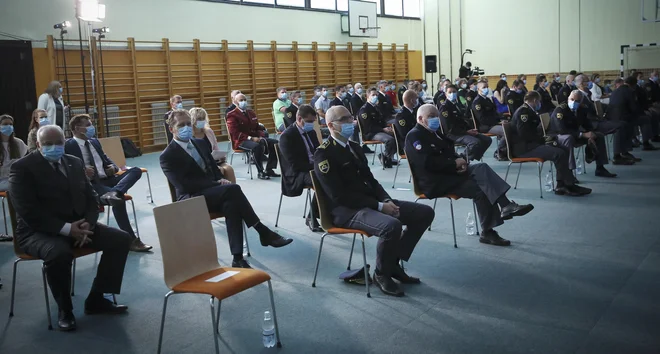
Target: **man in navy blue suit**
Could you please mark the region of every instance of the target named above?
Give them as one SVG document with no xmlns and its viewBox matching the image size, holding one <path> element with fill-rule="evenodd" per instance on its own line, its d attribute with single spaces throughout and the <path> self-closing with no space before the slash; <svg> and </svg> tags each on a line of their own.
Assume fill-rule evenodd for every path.
<svg viewBox="0 0 660 354">
<path fill-rule="evenodd" d="M 133 239 L 130 247 L 130 251 L 141 252 L 149 251 L 152 247 L 143 243 L 135 234 L 130 223 L 127 213 L 124 195 L 140 178 L 142 173 L 140 168 L 134 167 L 127 170 L 121 175 L 116 174 L 120 169 L 106 156 L 99 141 L 94 137 L 96 133 L 95 128 L 92 124 L 89 115 L 85 114 L 75 115 L 70 121 L 69 126 L 73 136 L 65 144 L 65 152 L 81 159 L 85 167 L 85 173 L 99 197 L 103 205 L 111 205 L 114 216 L 120 229 L 130 234 Z"/>
</svg>

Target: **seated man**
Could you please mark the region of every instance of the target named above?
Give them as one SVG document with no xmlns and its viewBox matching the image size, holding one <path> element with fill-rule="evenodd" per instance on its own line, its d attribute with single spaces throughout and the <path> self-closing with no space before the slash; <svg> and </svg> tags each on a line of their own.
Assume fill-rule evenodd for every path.
<svg viewBox="0 0 660 354">
<path fill-rule="evenodd" d="M 458 143 L 466 145 L 469 160 L 480 160 L 492 143 L 492 139 L 480 133 L 475 129 L 471 119 L 465 117 L 460 111 L 457 106 L 457 89 L 455 85 L 450 85 L 445 88 L 446 94 L 445 104 L 441 105 L 439 112 L 441 121 L 447 129 L 443 131 L 449 138 Z"/>
<path fill-rule="evenodd" d="M 554 73 L 553 78 L 553 80 L 550 86 L 550 90 L 552 99 L 557 102 L 557 98 L 559 91 L 562 87 L 561 82 L 560 84 L 561 78 L 559 73 Z"/>
<path fill-rule="evenodd" d="M 614 134 L 621 126 L 621 122 L 617 122 L 598 116 L 594 102 L 587 94 L 591 92 L 589 88 L 592 84 L 586 75 L 580 75 L 575 78 L 575 83 L 581 95 L 581 99 L 576 102 L 576 109 L 579 116 L 579 120 L 591 125 L 593 131 L 599 134 L 604 135 Z M 614 153 L 617 154 L 619 153 L 618 149 L 615 149 Z"/>
<path fill-rule="evenodd" d="M 237 108 L 237 104 L 235 99 L 238 94 L 242 94 L 240 90 L 232 90 L 230 94 L 231 104 L 232 105 L 228 106 L 225 112 L 226 116 L 227 114 Z M 171 141 L 171 136 L 170 139 L 167 141 Z M 167 128 L 169 131 L 169 126 Z"/>
<path fill-rule="evenodd" d="M 404 104 L 403 95 L 409 88 L 408 86 L 411 81 L 408 79 L 404 79 L 401 86 L 400 87 L 397 92 L 397 97 L 398 101 L 402 107 Z"/>
<path fill-rule="evenodd" d="M 503 130 L 500 121 L 501 117 L 498 115 L 496 106 L 490 98 L 488 98 L 489 91 L 488 82 L 482 79 L 477 83 L 478 94 L 472 102 L 471 111 L 475 120 L 476 129 L 481 133 L 487 133 L 496 135 L 498 140 L 498 148 L 496 152 L 496 157 L 500 159 L 504 156 L 506 156 L 506 145 L 503 136 Z"/>
<path fill-rule="evenodd" d="M 493 229 L 512 217 L 525 215 L 533 209 L 533 205 L 519 205 L 511 201 L 506 196 L 506 192 L 511 188 L 487 164 L 479 163 L 470 165 L 460 156 L 455 153 L 453 141 L 439 132 L 440 120 L 437 108 L 427 103 L 419 109 L 417 116 L 417 124 L 406 137 L 405 148 L 415 180 L 426 197 L 430 199 L 452 194 L 465 198 L 474 199 L 483 231 L 480 238 L 480 242 L 493 245 L 504 246 L 510 245 L 510 241 L 503 239 Z"/>
<path fill-rule="evenodd" d="M 446 79 L 442 80 L 438 83 L 438 90 L 436 94 L 435 94 L 433 98 L 433 102 L 437 107 L 441 106 L 446 98 L 446 94 L 445 92 L 446 86 L 450 85 L 451 84 L 450 80 Z"/>
<path fill-rule="evenodd" d="M 377 107 L 379 97 L 379 93 L 375 88 L 371 88 L 367 94 L 367 102 L 360 109 L 358 113 L 359 124 L 362 126 L 363 140 L 375 140 L 383 142 L 385 145 L 383 153 L 377 156 L 385 168 L 391 168 L 393 164 L 398 162 L 393 159 L 396 149 L 396 143 L 393 136 L 392 128 L 387 126 L 385 118 L 381 115 L 381 111 Z"/>
<path fill-rule="evenodd" d="M 524 92 L 523 88 L 524 86 L 523 82 L 515 79 L 511 88 L 506 95 L 505 100 L 509 108 L 509 109 L 512 114 L 524 103 Z"/>
<path fill-rule="evenodd" d="M 295 90 L 291 95 L 291 105 L 285 109 L 285 114 L 283 120 L 285 128 L 287 128 L 295 123 L 296 117 L 297 112 L 300 106 L 303 102 L 302 94 L 301 91 Z"/>
<path fill-rule="evenodd" d="M 38 150 L 12 164 L 9 181 L 9 193 L 17 215 L 16 244 L 26 254 L 43 260 L 49 287 L 58 306 L 58 325 L 60 330 L 67 331 L 76 329 L 76 325 L 71 296 L 71 273 L 74 247 L 89 247 L 102 253 L 90 293 L 85 302 L 85 313 L 90 315 L 104 313 L 113 314 L 126 312 L 127 306 L 113 304 L 104 298 L 104 293 L 119 294 L 131 238 L 126 232 L 97 223 L 99 213 L 98 196 L 90 184 L 82 161 L 78 158 L 64 154 L 64 134 L 60 127 L 46 124 L 37 131 Z"/>
<path fill-rule="evenodd" d="M 390 98 L 386 93 L 390 91 L 390 86 L 387 81 L 381 79 L 378 83 L 377 97 L 378 101 L 376 106 L 378 110 L 383 118 L 384 122 L 386 122 L 391 119 L 395 112 L 392 102 Z M 369 95 L 369 93 L 366 94 Z"/>
<path fill-rule="evenodd" d="M 642 130 L 642 149 L 645 151 L 651 151 L 659 149 L 650 143 L 654 140 L 660 141 L 660 135 L 659 137 L 660 128 L 657 121 L 660 119 L 660 112 L 658 111 L 658 107 L 653 106 L 652 96 L 644 88 L 643 72 L 639 71 L 634 74 L 637 80 L 637 84 L 635 87 L 635 91 L 638 102 L 638 124 Z M 644 134 L 644 130 L 648 130 L 646 134 Z"/>
<path fill-rule="evenodd" d="M 365 101 L 363 97 L 363 88 L 361 83 L 356 83 L 354 87 L 355 91 L 351 98 L 351 111 L 353 116 L 357 115 L 358 112 L 360 108 L 364 105 Z"/>
<path fill-rule="evenodd" d="M 153 247 L 143 243 L 135 234 L 129 220 L 124 195 L 141 178 L 142 170 L 137 167 L 132 167 L 120 175 L 115 175 L 120 170 L 105 154 L 99 141 L 94 137 L 96 133 L 95 127 L 91 123 L 90 117 L 84 113 L 71 118 L 69 124 L 73 137 L 65 143 L 65 153 L 79 158 L 83 161 L 85 173 L 95 191 L 100 197 L 101 204 L 111 205 L 114 217 L 120 229 L 129 234 L 132 239 L 130 250 L 136 252 L 148 252 Z"/>
<path fill-rule="evenodd" d="M 279 87 L 276 92 L 278 97 L 273 103 L 273 111 L 275 126 L 278 132 L 283 132 L 285 128 L 284 119 L 287 107 L 289 107 L 292 102 L 288 98 L 287 89 L 283 87 Z"/>
<path fill-rule="evenodd" d="M 595 160 L 597 165 L 595 175 L 602 177 L 616 177 L 616 174 L 611 173 L 603 166 L 608 163 L 607 150 L 604 135 L 594 131 L 589 119 L 584 115 L 579 113 L 580 102 L 582 99 L 582 95 L 579 90 L 574 90 L 569 96 L 567 103 L 563 103 L 556 107 L 551 116 L 549 131 L 549 135 L 556 135 L 558 144 L 565 147 L 568 151 L 569 155 L 569 169 L 574 170 L 576 166 L 574 154 L 574 148 L 587 144 L 585 152 L 585 163 L 590 163 Z"/>
<path fill-rule="evenodd" d="M 316 110 L 319 117 L 319 123 L 322 125 L 326 125 L 325 119 L 325 115 L 329 107 L 330 101 L 327 97 L 328 93 L 327 90 L 327 86 L 319 86 L 319 94 L 316 99 L 314 106 Z"/>
<path fill-rule="evenodd" d="M 466 96 L 467 105 L 470 109 L 472 106 L 473 101 L 477 98 L 478 94 L 478 83 L 476 79 L 470 79 L 467 81 L 468 89 Z"/>
<path fill-rule="evenodd" d="M 415 112 L 415 108 L 418 101 L 418 97 L 416 92 L 412 90 L 406 90 L 402 96 L 402 102 L 403 106 L 400 112 L 396 116 L 394 126 L 396 130 L 396 137 L 398 140 L 398 145 L 400 149 L 399 154 L 401 155 L 405 154 L 404 149 L 405 138 L 409 131 L 413 128 L 416 123 Z"/>
<path fill-rule="evenodd" d="M 541 107 L 538 112 L 539 114 L 548 113 L 552 113 L 556 107 L 552 101 L 552 97 L 548 91 L 549 84 L 545 75 L 541 74 L 536 76 L 536 84 L 537 88 L 535 89 L 541 96 Z"/>
<path fill-rule="evenodd" d="M 288 170 L 282 169 L 282 177 L 283 181 L 282 190 L 283 194 L 290 197 L 299 196 L 303 193 L 304 188 L 313 186 L 309 172 L 313 169 L 313 155 L 320 144 L 314 129 L 314 122 L 316 118 L 316 112 L 310 105 L 302 105 L 297 112 L 295 123 L 284 131 L 279 141 L 279 146 L 281 154 L 280 158 L 287 162 L 289 166 Z M 306 224 L 313 232 L 321 231 L 317 220 L 318 212 L 318 206 L 315 198 L 313 198 L 310 213 L 307 217 Z"/>
<path fill-rule="evenodd" d="M 392 104 L 392 107 L 397 107 L 398 105 L 397 97 L 396 92 L 396 85 L 394 81 L 391 80 L 387 82 L 388 88 L 386 92 L 387 97 L 390 99 L 390 103 Z"/>
<path fill-rule="evenodd" d="M 512 157 L 526 158 L 540 158 L 554 163 L 556 170 L 556 175 L 557 184 L 554 192 L 558 195 L 580 196 L 591 193 L 591 189 L 575 185 L 576 179 L 568 167 L 568 159 L 569 155 L 565 148 L 558 146 L 557 142 L 552 139 L 544 137 L 542 131 L 541 120 L 535 109 L 540 109 L 541 101 L 541 97 L 539 93 L 535 91 L 529 91 L 525 97 L 525 102 L 513 115 L 511 122 L 511 129 L 512 135 L 509 143 L 510 153 Z"/>
<path fill-rule="evenodd" d="M 349 83 L 345 85 L 346 94 L 342 100 L 342 104 L 350 111 L 351 111 L 351 114 L 355 114 L 352 108 L 352 103 L 351 105 L 352 98 L 355 92 L 353 85 Z"/>
<path fill-rule="evenodd" d="M 575 76 L 575 75 L 570 74 L 566 76 L 565 84 L 559 90 L 557 94 L 557 99 L 558 104 L 565 103 L 568 99 L 568 97 L 573 90 L 577 88 L 574 82 Z"/>
<path fill-rule="evenodd" d="M 201 196 L 205 198 L 209 213 L 220 213 L 224 215 L 226 223 L 230 249 L 233 256 L 232 267 L 243 268 L 251 268 L 248 262 L 243 259 L 243 221 L 249 227 L 253 227 L 258 233 L 262 246 L 282 247 L 289 244 L 293 240 L 284 238 L 271 230 L 261 223 L 239 185 L 233 184 L 224 178 L 219 169 L 215 167 L 215 163 L 210 153 L 205 140 L 192 138 L 192 131 L 191 118 L 188 112 L 184 110 L 176 110 L 171 114 L 169 124 L 174 138 L 160 156 L 160 164 L 163 171 L 170 184 L 174 186 L 178 200 Z"/>
<path fill-rule="evenodd" d="M 259 179 L 270 179 L 270 177 L 279 177 L 281 176 L 273 171 L 277 166 L 277 158 L 273 146 L 278 140 L 265 137 L 265 128 L 259 124 L 258 119 L 254 111 L 247 109 L 247 100 L 244 94 L 237 94 L 236 99 L 238 107 L 226 115 L 226 120 L 232 145 L 234 150 L 239 149 L 251 151 L 255 161 Z M 264 158 L 264 154 L 268 156 L 265 172 L 263 166 Z"/>
<path fill-rule="evenodd" d="M 343 106 L 344 104 L 344 100 L 346 96 L 346 89 L 344 85 L 337 85 L 335 88 L 335 98 L 329 103 L 328 108 L 335 106 Z M 350 110 L 349 106 L 346 108 Z"/>
<path fill-rule="evenodd" d="M 357 143 L 347 140 L 353 133 L 353 118 L 348 110 L 343 107 L 333 107 L 328 111 L 327 120 L 332 136 L 316 150 L 314 157 L 315 174 L 328 198 L 326 208 L 331 212 L 334 226 L 362 230 L 379 238 L 377 248 L 376 267 L 373 280 L 385 294 L 403 297 L 404 293 L 392 279 L 393 278 L 403 283 L 420 283 L 419 279 L 407 275 L 399 265 L 400 260 L 408 261 L 417 243 L 434 218 L 434 213 L 431 207 L 420 203 L 393 200 L 373 176 L 366 157 Z"/>
<path fill-rule="evenodd" d="M 163 126 L 164 126 L 167 138 L 167 141 L 171 141 L 172 137 L 167 124 L 167 120 L 171 112 L 176 109 L 183 109 L 182 97 L 179 95 L 175 95 L 170 98 L 170 105 L 171 109 L 164 115 L 163 120 Z"/>
</svg>

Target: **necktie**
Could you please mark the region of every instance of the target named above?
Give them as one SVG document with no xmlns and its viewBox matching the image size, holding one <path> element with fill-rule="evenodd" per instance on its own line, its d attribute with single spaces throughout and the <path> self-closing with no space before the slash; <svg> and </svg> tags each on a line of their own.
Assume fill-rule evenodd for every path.
<svg viewBox="0 0 660 354">
<path fill-rule="evenodd" d="M 313 145 L 309 137 L 306 133 L 303 133 L 303 139 L 307 148 L 309 162 L 312 163 L 313 163 L 313 154 L 314 152 Z"/>
<path fill-rule="evenodd" d="M 85 147 L 87 151 L 89 161 L 85 162 L 90 166 L 91 166 L 94 171 L 94 174 L 91 179 L 98 182 L 99 176 L 99 174 L 95 164 L 90 145 L 89 141 L 85 141 Z"/>
<path fill-rule="evenodd" d="M 190 141 L 187 146 L 187 150 L 188 150 L 195 161 L 199 166 L 202 170 L 205 170 L 205 164 L 199 153 L 192 143 Z"/>
</svg>

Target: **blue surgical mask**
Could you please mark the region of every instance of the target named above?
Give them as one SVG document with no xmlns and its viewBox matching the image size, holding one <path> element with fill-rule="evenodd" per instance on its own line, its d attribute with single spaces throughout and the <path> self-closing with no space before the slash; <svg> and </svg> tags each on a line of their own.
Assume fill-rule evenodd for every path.
<svg viewBox="0 0 660 354">
<path fill-rule="evenodd" d="M 197 121 L 196 123 L 196 127 L 199 129 L 203 129 L 206 125 L 206 121 Z"/>
<path fill-rule="evenodd" d="M 453 102 L 454 101 L 456 100 L 457 94 L 455 92 L 451 92 L 453 93 L 447 95 L 447 99 L 448 99 Z"/>
<path fill-rule="evenodd" d="M 95 126 L 91 125 L 87 127 L 86 126 L 86 130 L 85 134 L 88 139 L 91 138 L 92 138 L 95 136 L 96 132 Z"/>
<path fill-rule="evenodd" d="M 14 131 L 14 126 L 12 125 L 1 125 L 0 128 L 0 133 L 1 133 L 6 136 L 11 136 Z"/>
<path fill-rule="evenodd" d="M 238 103 L 238 107 L 243 110 L 245 109 L 247 105 L 247 101 L 239 101 Z"/>
<path fill-rule="evenodd" d="M 288 94 L 285 92 L 286 93 L 281 94 L 280 99 L 282 100 L 286 100 L 288 98 Z"/>
<path fill-rule="evenodd" d="M 360 88 L 358 90 L 357 88 L 357 93 L 360 94 L 362 94 L 363 90 L 364 89 Z"/>
<path fill-rule="evenodd" d="M 303 98 L 301 97 L 299 97 L 297 101 L 297 102 L 299 105 L 303 103 Z"/>
<path fill-rule="evenodd" d="M 556 77 L 555 80 L 556 82 L 560 82 L 561 78 L 562 77 Z"/>
<path fill-rule="evenodd" d="M 489 92 L 489 88 L 482 88 L 481 91 L 481 93 L 483 96 L 487 96 Z"/>
<path fill-rule="evenodd" d="M 421 97 L 423 99 L 425 96 L 425 92 L 423 91 L 421 91 L 419 97 Z"/>
<path fill-rule="evenodd" d="M 427 88 L 427 84 L 423 83 L 425 84 L 422 84 L 422 86 L 425 90 Z"/>
<path fill-rule="evenodd" d="M 61 86 L 59 89 L 59 93 L 62 94 L 63 93 L 63 89 Z"/>
<path fill-rule="evenodd" d="M 654 82 L 657 82 L 658 78 L 657 76 L 653 76 L 649 78 L 651 79 L 650 80 Z M 597 80 L 599 80 L 598 78 Z"/>
<path fill-rule="evenodd" d="M 637 82 L 639 86 L 645 85 L 644 84 L 645 81 L 643 79 L 639 79 L 641 80 L 637 80 L 639 81 Z"/>
<path fill-rule="evenodd" d="M 536 112 L 537 110 L 537 112 L 541 109 L 542 105 L 541 102 L 537 102 L 536 106 L 534 108 Z"/>
<path fill-rule="evenodd" d="M 429 129 L 433 131 L 437 131 L 440 127 L 440 118 L 438 117 L 431 117 L 427 119 L 427 124 Z"/>
<path fill-rule="evenodd" d="M 526 79 L 525 79 L 522 80 L 525 85 L 527 81 Z"/>
<path fill-rule="evenodd" d="M 574 110 L 576 110 L 577 106 L 577 105 L 576 101 L 568 100 L 567 104 L 569 108 L 569 109 Z"/>
<path fill-rule="evenodd" d="M 351 123 L 343 123 L 341 126 L 341 130 L 340 135 L 347 139 L 348 139 L 353 135 L 354 131 L 354 125 Z"/>
<path fill-rule="evenodd" d="M 181 141 L 188 141 L 191 139 L 193 131 L 191 126 L 182 126 L 184 127 L 180 127 L 177 129 L 178 137 Z"/>
<path fill-rule="evenodd" d="M 347 91 L 352 94 L 355 92 L 354 88 L 351 88 Z"/>
<path fill-rule="evenodd" d="M 517 89 L 514 91 L 518 94 L 522 94 L 523 90 L 521 89 Z"/>
<path fill-rule="evenodd" d="M 477 92 L 478 88 L 477 86 L 474 86 L 469 89 L 475 92 Z"/>
<path fill-rule="evenodd" d="M 396 85 L 394 84 L 391 85 L 391 89 L 392 91 L 396 90 Z"/>
<path fill-rule="evenodd" d="M 506 78 L 508 77 L 505 76 L 501 77 L 501 79 L 502 80 L 506 81 L 508 79 Z"/>
<path fill-rule="evenodd" d="M 543 87 L 548 87 L 549 83 L 547 81 L 543 83 Z"/>
<path fill-rule="evenodd" d="M 42 155 L 47 160 L 51 162 L 58 162 L 64 153 L 64 145 L 51 145 L 49 146 L 43 146 L 39 149 Z"/>
<path fill-rule="evenodd" d="M 181 103 L 177 103 L 175 106 L 176 109 L 183 109 L 183 104 Z"/>
<path fill-rule="evenodd" d="M 389 92 L 390 90 L 390 86 L 385 86 L 384 92 Z"/>
<path fill-rule="evenodd" d="M 303 130 L 306 132 L 312 132 L 310 131 L 314 130 L 314 123 L 312 122 L 304 122 Z"/>
<path fill-rule="evenodd" d="M 377 104 L 378 100 L 378 97 L 376 96 L 371 96 L 370 99 L 370 103 L 374 105 Z"/>
<path fill-rule="evenodd" d="M 39 125 L 40 127 L 43 126 L 51 124 L 50 123 L 50 121 L 47 117 L 43 117 L 39 119 Z"/>
<path fill-rule="evenodd" d="M 590 89 L 592 89 L 594 84 L 592 83 L 594 82 L 589 82 L 588 87 Z"/>
<path fill-rule="evenodd" d="M 322 91 L 322 95 L 323 97 L 327 97 L 328 92 L 326 91 Z"/>
<path fill-rule="evenodd" d="M 461 85 L 462 90 L 463 89 L 466 89 L 467 87 L 467 83 L 466 85 L 465 83 Z"/>
<path fill-rule="evenodd" d="M 340 98 L 343 99 L 345 98 L 347 94 L 345 92 L 340 94 Z"/>
<path fill-rule="evenodd" d="M 321 91 L 315 91 L 315 95 L 317 96 L 321 96 Z"/>
</svg>

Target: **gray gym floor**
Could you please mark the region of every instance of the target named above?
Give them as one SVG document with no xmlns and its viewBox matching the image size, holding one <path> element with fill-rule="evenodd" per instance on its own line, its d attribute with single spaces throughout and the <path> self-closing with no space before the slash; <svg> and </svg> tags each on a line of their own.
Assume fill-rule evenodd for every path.
<svg viewBox="0 0 660 354">
<path fill-rule="evenodd" d="M 408 273 L 422 278 L 422 285 L 405 286 L 406 296 L 401 298 L 388 297 L 372 286 L 372 298 L 366 298 L 364 287 L 345 284 L 337 277 L 346 267 L 351 244 L 349 235 L 326 238 L 316 288 L 311 287 L 320 236 L 307 230 L 302 217 L 304 198 L 284 198 L 278 231 L 296 241 L 283 249 L 261 248 L 256 233 L 250 228 L 251 265 L 272 275 L 283 349 L 264 349 L 260 341 L 263 311 L 269 309 L 267 287 L 260 286 L 223 301 L 220 344 L 222 353 L 660 353 L 660 226 L 658 220 L 660 208 L 660 152 L 636 153 L 645 160 L 634 166 L 608 166 L 619 178 L 603 179 L 593 176 L 595 165 L 588 165 L 588 173 L 578 176 L 585 186 L 593 189 L 592 195 L 575 199 L 547 194 L 540 200 L 535 164 L 523 165 L 518 189 L 509 191 L 509 197 L 519 203 L 534 203 L 535 211 L 497 228 L 502 236 L 512 241 L 512 247 L 502 248 L 480 244 L 476 237 L 465 234 L 465 218 L 472 207 L 467 199 L 454 202 L 459 248 L 454 250 L 448 200 L 438 200 L 433 230 L 425 234 L 407 266 Z M 129 254 L 120 302 L 130 306 L 129 314 L 122 316 L 85 316 L 81 310 L 93 278 L 98 257 L 93 255 L 78 259 L 74 303 L 79 329 L 71 334 L 47 330 L 39 261 L 19 263 L 15 315 L 8 318 L 14 253 L 10 243 L 0 243 L 0 275 L 5 286 L 0 290 L 0 353 L 147 353 L 156 351 L 163 297 L 167 290 L 162 277 L 162 263 L 152 211 L 154 205 L 147 202 L 147 182 L 144 176 L 130 192 L 135 197 L 141 236 L 145 242 L 154 246 L 153 254 Z M 210 353 L 214 351 L 207 295 L 177 295 L 170 299 L 163 344 L 165 353 Z M 233 161 L 241 186 L 265 224 L 273 227 L 279 201 L 280 180 L 249 180 L 246 166 L 238 154 Z M 171 202 L 166 183 L 158 163 L 158 152 L 129 160 L 129 165 L 149 168 L 156 206 Z M 394 170 L 382 170 L 377 162 L 372 171 L 395 199 L 414 200 L 412 190 L 391 190 Z M 223 222 L 215 221 L 214 226 L 221 264 L 226 265 L 231 261 Z M 406 162 L 399 170 L 397 188 L 411 188 Z M 506 163 L 492 160 L 492 148 L 485 161 L 504 177 Z M 367 262 L 374 264 L 376 239 L 367 239 Z M 361 265 L 361 249 L 357 242 L 353 266 Z M 513 184 L 516 170 L 513 166 L 508 181 Z M 51 299 L 51 313 L 56 318 L 56 307 Z"/>
</svg>

